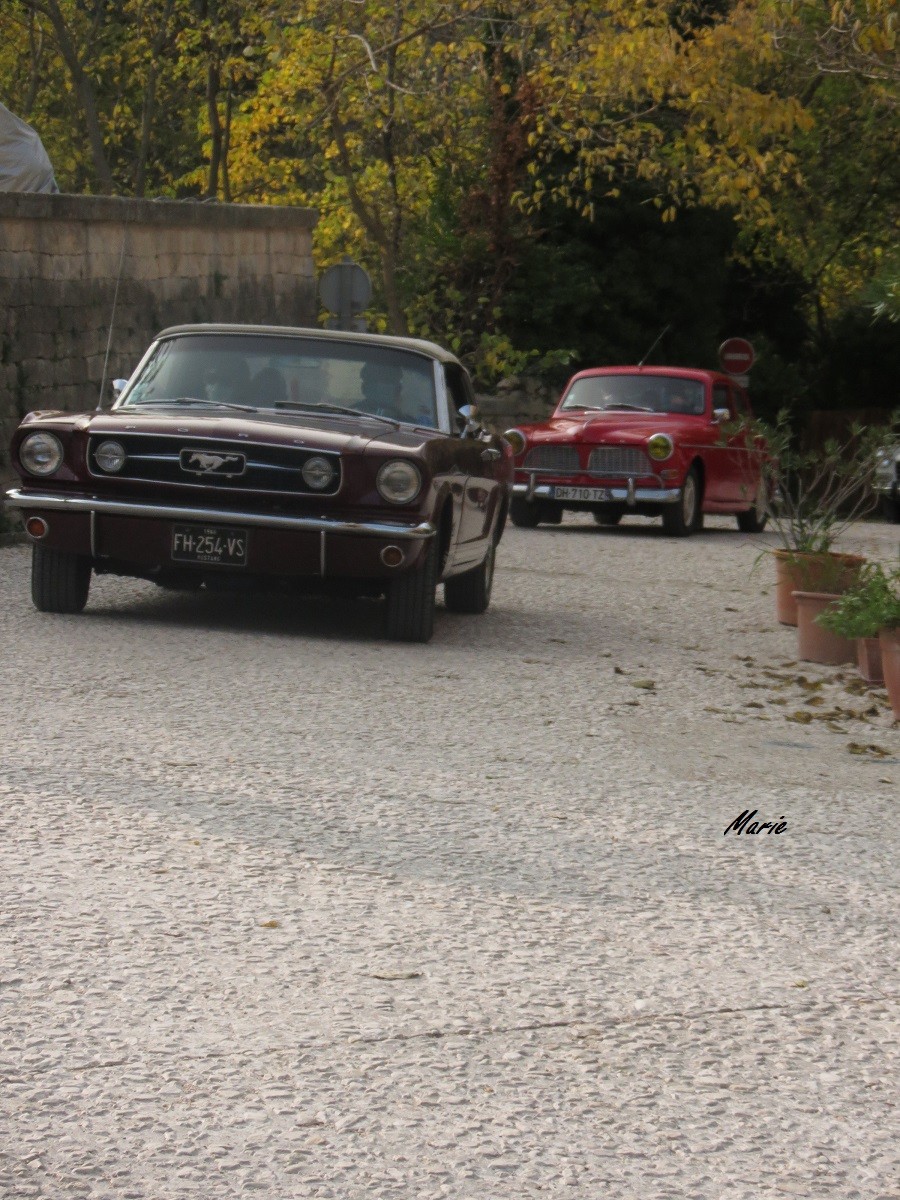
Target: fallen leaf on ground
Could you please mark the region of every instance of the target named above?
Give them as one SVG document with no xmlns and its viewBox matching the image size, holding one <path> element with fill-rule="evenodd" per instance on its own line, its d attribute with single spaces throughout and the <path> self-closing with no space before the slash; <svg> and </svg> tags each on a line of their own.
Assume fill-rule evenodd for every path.
<svg viewBox="0 0 900 1200">
<path fill-rule="evenodd" d="M 866 744 L 851 742 L 848 745 L 848 749 L 851 754 L 858 755 L 871 755 L 874 757 L 882 758 L 891 756 L 891 752 L 878 745 L 870 743 Z"/>
</svg>

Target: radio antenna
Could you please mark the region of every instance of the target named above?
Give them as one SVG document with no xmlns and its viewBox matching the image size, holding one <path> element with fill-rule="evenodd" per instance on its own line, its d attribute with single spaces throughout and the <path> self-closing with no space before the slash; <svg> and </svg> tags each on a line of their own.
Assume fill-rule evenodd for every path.
<svg viewBox="0 0 900 1200">
<path fill-rule="evenodd" d="M 127 240 L 127 222 L 123 224 L 122 239 L 122 244 L 113 301 L 99 396 L 96 408 L 99 412 L 102 407 L 105 390 L 108 365 L 110 354 L 118 299 L 123 270 Z"/>
<path fill-rule="evenodd" d="M 658 344 L 666 334 L 672 328 L 672 324 L 668 323 L 662 330 L 638 364 L 639 367 L 642 367 Z"/>
</svg>

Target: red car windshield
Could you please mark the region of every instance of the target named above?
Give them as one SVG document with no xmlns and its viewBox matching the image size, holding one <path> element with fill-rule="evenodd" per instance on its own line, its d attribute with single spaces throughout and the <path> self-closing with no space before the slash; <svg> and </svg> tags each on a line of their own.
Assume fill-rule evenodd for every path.
<svg viewBox="0 0 900 1200">
<path fill-rule="evenodd" d="M 588 409 L 595 410 L 615 410 L 702 415 L 705 410 L 705 390 L 703 382 L 672 376 L 637 374 L 587 376 L 575 380 L 567 392 L 561 405 L 562 410 Z"/>
</svg>

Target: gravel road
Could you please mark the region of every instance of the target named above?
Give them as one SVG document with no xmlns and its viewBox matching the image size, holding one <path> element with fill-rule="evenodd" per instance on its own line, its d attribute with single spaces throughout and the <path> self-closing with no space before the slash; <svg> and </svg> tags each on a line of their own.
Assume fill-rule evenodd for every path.
<svg viewBox="0 0 900 1200">
<path fill-rule="evenodd" d="M 900 741 L 882 691 L 865 691 L 852 670 L 797 664 L 794 631 L 775 624 L 771 561 L 753 562 L 772 537 L 747 537 L 716 517 L 698 537 L 676 542 L 639 519 L 608 531 L 573 516 L 558 530 L 508 531 L 501 546 L 493 609 L 483 618 L 438 613 L 434 642 L 423 648 L 382 642 L 378 605 L 163 593 L 146 583 L 100 578 L 82 617 L 42 616 L 29 605 L 27 548 L 0 550 L 2 765 L 0 772 L 0 1195 L 6 1200 L 221 1200 L 227 1199 L 450 1200 L 887 1200 L 898 1195 L 897 847 Z M 898 529 L 874 523 L 853 529 L 844 546 L 886 559 L 897 554 Z M 787 824 L 781 835 L 722 835 L 742 810 Z"/>
</svg>

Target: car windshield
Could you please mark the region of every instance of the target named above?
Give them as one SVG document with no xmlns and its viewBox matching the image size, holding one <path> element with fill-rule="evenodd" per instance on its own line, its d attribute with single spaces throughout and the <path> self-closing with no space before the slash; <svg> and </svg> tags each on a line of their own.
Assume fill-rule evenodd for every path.
<svg viewBox="0 0 900 1200">
<path fill-rule="evenodd" d="M 334 413 L 363 413 L 437 429 L 438 424 L 433 361 L 426 356 L 394 347 L 321 338 L 256 334 L 188 334 L 162 339 L 122 398 L 125 406 L 181 404 L 209 407 L 244 406 L 254 410 L 310 411 L 319 408 Z"/>
<path fill-rule="evenodd" d="M 701 415 L 705 412 L 704 382 L 674 376 L 634 374 L 583 377 L 574 381 L 563 399 L 561 410 L 586 409 L 640 411 Z"/>
</svg>

